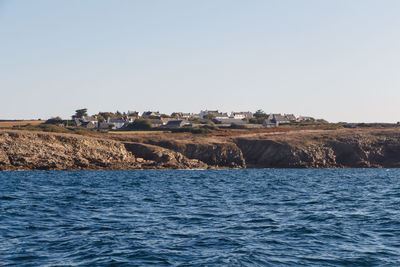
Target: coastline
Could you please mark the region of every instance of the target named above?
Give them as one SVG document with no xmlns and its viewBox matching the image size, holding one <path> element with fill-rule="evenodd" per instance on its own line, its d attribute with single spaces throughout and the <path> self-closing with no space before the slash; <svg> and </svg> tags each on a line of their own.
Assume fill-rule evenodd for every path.
<svg viewBox="0 0 400 267">
<path fill-rule="evenodd" d="M 400 132 L 396 129 L 341 129 L 339 130 L 316 130 L 290 131 L 274 133 L 246 133 L 230 136 L 221 136 L 182 134 L 105 134 L 90 136 L 70 134 L 14 130 L 0 130 L 0 171 L 25 170 L 130 170 L 153 169 L 234 169 L 275 168 L 316 168 L 320 169 L 335 168 L 400 168 Z"/>
</svg>

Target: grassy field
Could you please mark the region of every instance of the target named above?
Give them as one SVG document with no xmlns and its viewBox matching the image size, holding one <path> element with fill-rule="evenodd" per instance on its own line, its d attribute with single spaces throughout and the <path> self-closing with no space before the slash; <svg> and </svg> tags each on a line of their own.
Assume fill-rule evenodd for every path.
<svg viewBox="0 0 400 267">
<path fill-rule="evenodd" d="M 0 128 L 8 128 L 16 126 L 23 126 L 28 124 L 33 125 L 37 125 L 41 124 L 45 122 L 44 120 L 19 120 L 15 121 L 0 121 Z"/>
</svg>

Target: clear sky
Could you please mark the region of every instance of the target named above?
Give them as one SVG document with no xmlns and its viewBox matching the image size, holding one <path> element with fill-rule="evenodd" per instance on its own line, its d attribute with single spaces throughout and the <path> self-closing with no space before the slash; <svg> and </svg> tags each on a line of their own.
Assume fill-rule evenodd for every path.
<svg viewBox="0 0 400 267">
<path fill-rule="evenodd" d="M 203 109 L 218 109 L 229 112 L 262 109 L 268 113 L 293 113 L 297 115 L 308 115 L 333 121 L 366 122 L 400 122 L 400 0 L 394 0 L 239 0 L 143 0 L 139 1 L 97 0 L 28 0 L 14 1 L 0 0 L 0 119 L 45 119 L 57 115 L 67 118 L 78 108 L 88 108 L 90 115 L 99 111 L 156 110 L 167 113 L 175 111 L 197 112 Z"/>
</svg>

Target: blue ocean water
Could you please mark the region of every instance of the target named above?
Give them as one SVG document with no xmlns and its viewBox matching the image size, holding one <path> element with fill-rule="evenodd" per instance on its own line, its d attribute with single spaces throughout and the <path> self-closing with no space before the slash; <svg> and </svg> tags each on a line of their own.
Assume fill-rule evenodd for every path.
<svg viewBox="0 0 400 267">
<path fill-rule="evenodd" d="M 187 266 L 255 266 L 300 266 L 400 266 L 400 170 L 393 169 L 281 170 L 129 171 L 102 171 L 0 172 L 0 266 L 53 266 L 57 265 L 114 266 L 172 265 Z"/>
</svg>

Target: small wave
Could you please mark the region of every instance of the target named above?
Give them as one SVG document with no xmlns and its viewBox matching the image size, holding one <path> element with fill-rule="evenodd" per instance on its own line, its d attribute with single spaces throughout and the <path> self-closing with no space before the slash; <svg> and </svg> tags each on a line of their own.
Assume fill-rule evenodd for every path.
<svg viewBox="0 0 400 267">
<path fill-rule="evenodd" d="M 400 224 L 398 216 L 400 179 L 400 170 L 311 170 L 197 170 L 157 171 L 60 172 L 4 173 L 0 182 L 0 239 L 1 261 L 10 266 L 31 266 L 76 265 L 96 266 L 121 265 L 132 266 L 155 265 L 198 266 L 264 265 L 299 266 L 378 265 L 397 266 L 400 261 L 399 244 Z M 16 179 L 24 179 L 25 185 L 14 188 L 9 185 L 15 183 Z"/>
</svg>

